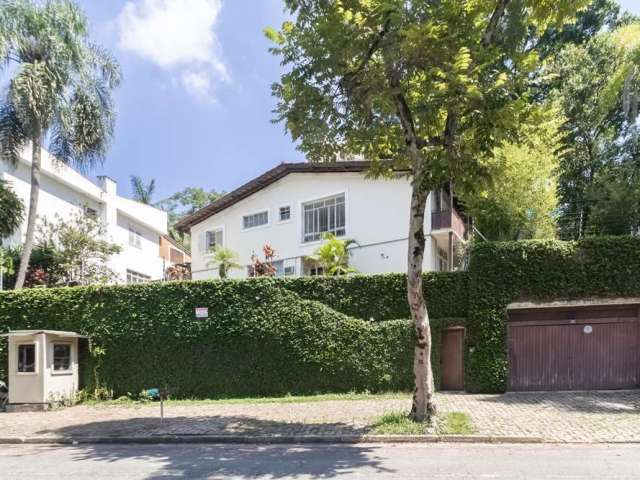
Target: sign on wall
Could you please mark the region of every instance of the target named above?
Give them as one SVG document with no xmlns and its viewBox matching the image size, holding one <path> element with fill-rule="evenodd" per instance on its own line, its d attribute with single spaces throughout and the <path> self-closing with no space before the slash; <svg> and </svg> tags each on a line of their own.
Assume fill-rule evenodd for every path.
<svg viewBox="0 0 640 480">
<path fill-rule="evenodd" d="M 195 314 L 196 318 L 208 318 L 208 307 L 196 307 L 195 310 Z"/>
</svg>

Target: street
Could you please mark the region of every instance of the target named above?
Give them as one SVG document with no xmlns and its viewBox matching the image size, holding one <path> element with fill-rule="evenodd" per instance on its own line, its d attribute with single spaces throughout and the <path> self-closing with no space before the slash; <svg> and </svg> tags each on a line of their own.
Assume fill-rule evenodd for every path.
<svg viewBox="0 0 640 480">
<path fill-rule="evenodd" d="M 0 478 L 21 480 L 46 478 L 83 479 L 123 478 L 130 479 L 200 478 L 213 479 L 316 479 L 320 478 L 363 479 L 373 477 L 384 479 L 465 479 L 520 480 L 603 478 L 612 479 L 636 479 L 640 477 L 640 445 L 491 445 L 445 444 L 363 445 L 90 445 L 61 447 L 6 445 L 0 446 Z"/>
</svg>

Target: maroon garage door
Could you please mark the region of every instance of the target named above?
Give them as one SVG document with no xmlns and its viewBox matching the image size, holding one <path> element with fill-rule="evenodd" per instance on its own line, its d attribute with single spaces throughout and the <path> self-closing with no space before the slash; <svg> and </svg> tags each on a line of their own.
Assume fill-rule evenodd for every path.
<svg viewBox="0 0 640 480">
<path fill-rule="evenodd" d="M 593 307 L 578 309 L 534 309 L 510 311 L 508 324 L 509 390 L 516 391 L 617 389 L 637 388 L 640 384 L 640 328 L 637 306 L 613 307 Z"/>
</svg>

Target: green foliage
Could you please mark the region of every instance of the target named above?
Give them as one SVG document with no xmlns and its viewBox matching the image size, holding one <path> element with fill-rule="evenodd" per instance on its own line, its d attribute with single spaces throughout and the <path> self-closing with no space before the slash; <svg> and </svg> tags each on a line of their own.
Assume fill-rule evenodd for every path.
<svg viewBox="0 0 640 480">
<path fill-rule="evenodd" d="M 323 277 L 277 278 L 270 280 L 298 294 L 305 299 L 315 300 L 347 315 L 367 320 L 380 321 L 401 318 L 411 318 L 407 301 L 406 274 L 384 274 L 370 276 L 362 275 L 354 275 L 335 277 Z M 468 310 L 468 278 L 466 272 L 430 272 L 423 275 L 423 289 L 429 307 L 430 317 L 434 319 L 453 318 L 465 318 Z"/>
<path fill-rule="evenodd" d="M 438 426 L 438 433 L 445 435 L 469 435 L 476 432 L 471 419 L 468 414 L 460 412 L 448 412 L 443 414 Z"/>
<path fill-rule="evenodd" d="M 559 232 L 562 238 L 576 239 L 589 234 L 628 234 L 640 227 L 640 195 L 637 189 L 637 180 L 640 173 L 638 166 L 637 116 L 640 91 L 640 23 L 630 23 L 612 32 L 600 33 L 584 45 L 566 47 L 549 62 L 547 70 L 551 92 L 550 97 L 559 107 L 564 118 L 559 175 Z M 625 206 L 622 197 L 628 201 Z"/>
<path fill-rule="evenodd" d="M 265 33 L 274 43 L 273 53 L 280 57 L 287 71 L 272 89 L 279 101 L 276 120 L 281 121 L 310 161 L 333 161 L 338 157 L 362 156 L 370 160 L 389 159 L 399 166 L 409 168 L 425 190 L 437 189 L 453 179 L 458 190 L 473 190 L 488 173 L 483 161 L 494 149 L 513 136 L 519 123 L 527 114 L 532 75 L 539 69 L 538 40 L 545 30 L 572 21 L 578 9 L 590 3 L 582 0 L 501 2 L 462 2 L 458 0 L 444 0 L 436 2 L 407 2 L 400 0 L 310 1 L 292 1 L 286 3 L 293 17 L 282 25 L 279 31 L 267 29 Z M 388 174 L 387 168 L 379 164 L 372 173 Z"/>
<path fill-rule="evenodd" d="M 98 283 L 107 283 L 117 279 L 117 275 L 108 266 L 108 262 L 111 256 L 120 252 L 121 247 L 104 239 L 105 229 L 101 222 L 82 213 L 78 213 L 67 220 L 57 215 L 53 221 L 43 220 L 39 227 L 37 246 L 37 250 L 49 255 L 51 260 L 47 266 L 50 273 L 49 285 L 59 284 L 70 285 L 86 285 Z"/>
<path fill-rule="evenodd" d="M 20 226 L 24 218 L 24 205 L 21 199 L 15 193 L 8 182 L 0 178 L 0 245 L 3 238 L 11 236 Z"/>
<path fill-rule="evenodd" d="M 51 135 L 50 151 L 57 159 L 84 167 L 104 158 L 114 127 L 114 108 L 110 92 L 119 85 L 121 76 L 120 68 L 110 54 L 89 40 L 87 18 L 75 2 L 67 0 L 55 0 L 44 3 L 27 0 L 2 1 L 0 8 L 0 55 L 5 66 L 14 65 L 7 94 L 0 109 L 0 126 L 1 152 L 3 159 L 15 164 L 23 148 L 30 139 Z"/>
<path fill-rule="evenodd" d="M 387 435 L 424 435 L 427 431 L 429 425 L 425 422 L 417 422 L 404 412 L 387 412 L 379 417 L 372 425 L 374 434 Z"/>
<path fill-rule="evenodd" d="M 147 185 L 141 177 L 133 174 L 130 178 L 132 191 L 134 200 L 144 204 L 151 205 L 154 192 L 155 192 L 155 181 L 153 178 Z"/>
<path fill-rule="evenodd" d="M 208 266 L 212 266 L 218 268 L 218 272 L 221 279 L 227 278 L 229 272 L 233 269 L 239 269 L 243 267 L 238 262 L 238 256 L 236 252 L 229 248 L 223 247 L 218 247 L 213 250 L 213 256 L 211 260 L 208 264 Z"/>
<path fill-rule="evenodd" d="M 350 257 L 349 247 L 356 243 L 354 240 L 337 238 L 333 233 L 326 233 L 323 237 L 324 243 L 316 249 L 314 254 L 307 258 L 323 268 L 324 274 L 329 276 L 344 275 L 351 273 L 356 273 L 355 269 L 349 266 L 349 255 Z"/>
<path fill-rule="evenodd" d="M 0 294 L 0 330 L 47 328 L 82 332 L 92 337 L 91 368 L 87 370 L 88 391 L 113 392 L 117 396 L 154 387 L 170 386 L 176 398 L 218 398 L 329 392 L 406 391 L 412 387 L 413 328 L 408 318 L 405 275 L 397 274 L 367 276 L 284 278 L 261 278 L 239 281 L 176 282 L 123 286 L 104 286 L 25 290 Z M 432 359 L 437 386 L 439 379 L 441 330 L 454 325 L 466 325 L 466 388 L 470 391 L 496 392 L 505 390 L 507 370 L 506 347 L 506 308 L 509 303 L 522 300 L 553 300 L 598 297 L 640 297 L 640 237 L 600 237 L 571 242 L 540 240 L 473 244 L 469 272 L 431 273 L 424 276 L 425 294 L 430 305 L 433 345 Z M 209 307 L 208 319 L 195 319 L 194 308 Z M 0 343 L 0 379 L 5 375 L 6 353 Z"/>
<path fill-rule="evenodd" d="M 198 187 L 188 187 L 155 204 L 155 206 L 167 212 L 169 224 L 169 234 L 176 240 L 189 248 L 190 244 L 190 238 L 188 234 L 178 231 L 174 226 L 179 220 L 185 216 L 193 213 L 224 195 L 225 194 L 214 190 L 207 191 Z"/>
<path fill-rule="evenodd" d="M 594 297 L 640 297 L 640 237 L 593 237 L 577 241 L 567 242 L 547 240 L 495 243 L 478 243 L 472 248 L 469 272 L 469 308 L 467 325 L 466 388 L 471 391 L 503 391 L 506 386 L 507 363 L 506 354 L 506 308 L 509 303 L 519 300 L 548 300 L 575 299 Z"/>
<path fill-rule="evenodd" d="M 467 213 L 474 219 L 474 223 L 482 234 L 490 240 L 511 240 L 537 238 L 554 238 L 556 229 L 554 212 L 557 208 L 556 187 L 556 171 L 558 167 L 559 129 L 562 120 L 555 108 L 542 107 L 536 114 L 532 114 L 531 123 L 521 125 L 519 141 L 508 143 L 496 149 L 487 163 L 491 174 L 492 181 L 478 192 L 463 199 Z"/>
<path fill-rule="evenodd" d="M 114 390 L 116 396 L 152 387 L 169 386 L 177 397 L 222 397 L 295 393 L 406 390 L 411 386 L 412 331 L 407 320 L 374 323 L 345 316 L 317 302 L 303 300 L 294 293 L 267 281 L 245 281 L 177 282 L 128 286 L 35 289 L 4 293 L 0 301 L 0 330 L 23 328 L 53 328 L 87 333 L 104 352 L 99 370 L 99 386 L 89 377 L 89 390 L 98 387 Z M 208 306 L 209 319 L 195 319 L 194 307 Z M 6 365 L 6 356 L 0 362 L 3 372 Z"/>
</svg>

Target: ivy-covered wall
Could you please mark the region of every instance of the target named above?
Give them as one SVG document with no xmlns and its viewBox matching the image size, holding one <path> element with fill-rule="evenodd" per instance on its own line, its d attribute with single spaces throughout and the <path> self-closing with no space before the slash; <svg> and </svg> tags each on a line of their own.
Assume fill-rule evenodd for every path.
<svg viewBox="0 0 640 480">
<path fill-rule="evenodd" d="M 507 304 L 521 300 L 539 300 L 543 301 L 614 297 L 640 297 L 640 238 L 630 237 L 594 237 L 575 242 L 549 241 L 530 241 L 495 243 L 478 243 L 472 248 L 469 272 L 469 305 L 467 329 L 466 388 L 470 391 L 505 391 L 507 376 L 506 323 Z"/>
<path fill-rule="evenodd" d="M 402 319 L 373 322 L 345 315 L 317 301 L 304 299 L 275 279 L 255 279 L 247 281 L 221 281 L 154 283 L 142 285 L 26 290 L 0 294 L 0 332 L 12 329 L 50 329 L 81 332 L 90 336 L 93 344 L 105 352 L 91 360 L 85 380 L 90 388 L 96 385 L 92 375 L 96 368 L 100 385 L 115 390 L 116 395 L 139 392 L 145 388 L 167 385 L 178 397 L 223 397 L 296 393 L 409 390 L 412 385 L 413 329 L 409 320 Z M 6 379 L 6 342 L 0 342 L 0 378 Z M 209 307 L 209 319 L 195 319 L 195 307 Z M 357 291 L 349 282 L 326 282 L 343 291 Z M 438 338 L 439 325 L 445 325 L 453 320 L 435 321 L 434 331 Z M 372 277 L 372 283 L 389 281 Z M 437 361 L 439 353 L 435 348 L 433 357 Z M 360 280 L 360 294 L 365 294 Z"/>
<path fill-rule="evenodd" d="M 410 318 L 407 300 L 406 274 L 382 274 L 380 275 L 358 275 L 339 277 L 308 277 L 274 280 L 286 288 L 297 293 L 305 299 L 316 300 L 342 313 L 359 318 L 376 321 L 403 318 Z M 430 272 L 423 275 L 423 288 L 429 307 L 430 317 L 436 319 L 466 317 L 468 309 L 468 276 L 466 272 Z"/>
<path fill-rule="evenodd" d="M 169 386 L 177 397 L 215 397 L 323 392 L 403 390 L 412 388 L 413 329 L 408 315 L 404 274 L 331 278 L 271 279 L 157 283 L 141 285 L 30 290 L 0 293 L 0 330 L 41 328 L 76 331 L 92 336 L 93 344 L 105 348 L 98 372 L 101 383 L 121 394 L 155 386 Z M 447 325 L 466 323 L 466 384 L 469 391 L 503 391 L 506 383 L 506 306 L 511 302 L 524 299 L 554 300 L 593 297 L 640 296 L 640 238 L 593 238 L 577 242 L 539 241 L 475 244 L 468 273 L 430 273 L 425 275 L 425 292 L 433 325 L 435 375 L 438 380 L 440 330 Z M 4 342 L 0 342 L 0 378 L 6 378 L 6 351 Z M 209 307 L 209 319 L 195 319 L 195 307 Z"/>
</svg>

